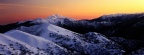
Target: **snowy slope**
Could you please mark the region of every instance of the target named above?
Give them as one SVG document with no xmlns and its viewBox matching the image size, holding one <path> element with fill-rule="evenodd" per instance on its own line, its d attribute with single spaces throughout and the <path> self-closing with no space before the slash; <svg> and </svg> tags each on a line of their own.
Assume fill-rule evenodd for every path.
<svg viewBox="0 0 144 55">
<path fill-rule="evenodd" d="M 66 36 L 72 36 L 77 38 L 79 38 L 75 36 L 79 36 L 82 35 L 71 31 L 57 26 L 52 24 L 46 23 L 47 24 L 42 24 L 29 27 L 22 26 L 18 28 L 17 29 L 22 31 L 30 33 L 34 35 L 42 36 L 44 38 L 49 38 L 47 37 L 53 35 L 51 34 L 56 34 Z M 66 37 L 69 38 L 73 38 L 71 37 Z"/>
<path fill-rule="evenodd" d="M 93 42 L 97 42 L 97 41 L 105 43 L 107 42 L 111 42 L 112 41 L 108 39 L 103 35 L 99 33 L 93 32 L 88 32 L 90 33 L 86 33 L 85 36 L 86 39 Z"/>
<path fill-rule="evenodd" d="M 23 42 L 35 48 L 37 48 L 44 51 L 49 54 L 55 54 L 53 55 L 57 54 L 58 55 L 63 54 L 67 54 L 67 50 L 63 48 L 52 42 L 40 37 L 29 34 L 21 31 L 15 30 L 11 30 L 13 31 L 10 31 L 4 34 L 11 36 L 11 37 L 21 41 L 22 42 Z"/>
<path fill-rule="evenodd" d="M 90 55 L 99 54 L 106 54 L 104 53 L 113 54 L 119 54 L 117 53 L 121 54 L 123 53 L 123 49 L 122 51 L 119 47 L 114 47 L 116 44 L 109 40 L 105 38 L 100 35 L 94 35 L 94 37 L 100 37 L 93 40 L 97 40 L 97 43 L 93 43 L 94 41 L 89 42 L 85 39 L 84 38 L 86 37 L 81 34 L 76 33 L 65 29 L 51 24 L 39 24 L 41 25 L 30 26 L 32 27 L 27 27 L 21 26 L 23 27 L 18 28 L 18 30 L 21 30 L 25 32 L 31 33 L 31 34 L 39 36 L 48 40 L 52 41 L 61 46 L 68 49 L 69 50 L 74 50 L 81 53 L 82 54 L 92 54 Z M 90 33 L 89 33 L 87 37 L 92 37 Z M 110 45 L 112 46 L 110 46 L 107 49 L 107 45 Z M 111 48 L 112 47 L 112 50 Z M 104 52 L 101 52 L 102 51 Z"/>
<path fill-rule="evenodd" d="M 21 55 L 22 54 L 33 54 L 31 55 L 40 54 L 48 54 L 43 51 L 31 46 L 26 43 L 23 42 L 13 38 L 11 36 L 3 35 L 5 34 L 0 34 L 0 54 L 4 54 L 8 55 L 15 54 Z M 39 50 L 39 52 L 37 51 Z"/>
</svg>

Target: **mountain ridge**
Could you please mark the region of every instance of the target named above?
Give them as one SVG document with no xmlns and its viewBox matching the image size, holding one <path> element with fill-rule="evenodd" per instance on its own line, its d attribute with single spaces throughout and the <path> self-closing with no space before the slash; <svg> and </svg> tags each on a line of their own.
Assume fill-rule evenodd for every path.
<svg viewBox="0 0 144 55">
<path fill-rule="evenodd" d="M 105 54 L 112 55 L 122 55 L 124 54 L 129 55 L 140 54 L 144 54 L 143 51 L 144 44 L 143 37 L 143 30 L 144 24 L 143 26 L 144 15 L 143 13 L 139 13 L 137 14 L 127 14 L 105 15 L 100 17 L 96 19 L 88 20 L 74 20 L 58 15 L 54 15 L 45 19 L 39 19 L 23 21 L 11 24 L 0 26 L 0 34 L 1 32 L 0 36 L 4 37 L 2 41 L 0 38 L 0 43 L 2 46 L 0 47 L 4 47 L 3 45 L 9 46 L 10 45 L 6 45 L 4 41 L 10 40 L 14 41 L 12 43 L 14 45 L 16 45 L 12 47 L 16 47 L 20 48 L 17 46 L 21 45 L 26 52 L 24 52 L 26 55 L 29 52 L 34 52 L 30 54 L 38 54 L 49 55 L 53 54 L 60 55 L 60 54 L 67 55 L 85 55 L 83 54 L 92 55 L 107 55 Z M 8 50 L 10 53 L 17 54 L 10 50 L 8 48 L 12 49 L 10 47 L 6 48 L 0 50 L 3 50 L 8 49 Z M 49 46 L 48 50 L 50 51 L 46 52 L 48 51 L 43 50 L 48 48 L 46 48 L 47 43 L 49 43 L 48 46 Z M 28 47 L 31 46 L 35 49 L 33 50 L 30 50 L 28 51 Z M 19 54 L 23 53 L 23 51 L 19 49 L 18 54 Z M 34 50 L 37 50 L 44 48 L 42 51 L 41 49 L 39 53 Z M 9 37 L 15 39 L 16 41 L 13 40 L 5 37 Z M 26 46 L 22 43 L 27 43 L 27 46 Z M 15 44 L 15 43 L 19 42 L 19 45 Z M 58 51 L 54 51 L 57 49 L 58 49 Z M 3 53 L 8 52 L 6 51 L 5 51 Z M 2 53 L 2 52 L 0 52 L 1 55 Z M 10 44 L 11 44 L 11 43 L 7 43 Z M 52 47 L 55 46 L 57 47 Z M 39 47 L 41 48 L 36 48 Z"/>
</svg>

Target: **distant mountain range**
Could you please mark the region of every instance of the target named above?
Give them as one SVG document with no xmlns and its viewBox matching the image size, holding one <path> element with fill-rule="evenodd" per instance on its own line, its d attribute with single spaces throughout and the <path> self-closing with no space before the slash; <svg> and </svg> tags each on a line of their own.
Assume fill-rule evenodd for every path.
<svg viewBox="0 0 144 55">
<path fill-rule="evenodd" d="M 138 13 L 140 14 L 118 14 L 106 15 L 90 20 L 74 20 L 70 18 L 64 17 L 60 15 L 53 15 L 45 19 L 38 18 L 38 19 L 33 20 L 21 21 L 19 22 L 6 25 L 1 25 L 0 28 L 0 54 L 13 55 L 11 54 L 18 55 L 143 55 L 144 53 L 144 28 L 144 14 L 142 13 Z"/>
</svg>

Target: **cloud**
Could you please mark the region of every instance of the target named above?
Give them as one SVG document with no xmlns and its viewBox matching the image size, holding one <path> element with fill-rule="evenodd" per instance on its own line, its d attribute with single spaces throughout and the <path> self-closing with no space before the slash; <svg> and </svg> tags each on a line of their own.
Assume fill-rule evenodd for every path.
<svg viewBox="0 0 144 55">
<path fill-rule="evenodd" d="M 0 9 L 6 9 L 10 7 L 12 8 L 13 6 L 13 8 L 20 7 L 24 7 L 27 8 L 25 7 L 30 8 L 47 8 L 49 7 L 43 6 L 32 5 L 20 4 L 0 4 Z"/>
<path fill-rule="evenodd" d="M 13 4 L 14 3 L 18 3 L 23 1 L 21 0 L 0 0 L 0 3 L 12 3 Z"/>
</svg>

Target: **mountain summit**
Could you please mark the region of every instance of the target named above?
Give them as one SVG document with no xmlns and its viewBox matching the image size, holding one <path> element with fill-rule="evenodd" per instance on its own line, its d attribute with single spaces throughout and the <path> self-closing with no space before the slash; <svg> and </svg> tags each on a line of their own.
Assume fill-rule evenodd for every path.
<svg viewBox="0 0 144 55">
<path fill-rule="evenodd" d="M 47 18 L 38 18 L 34 20 L 32 20 L 32 23 L 49 23 L 54 24 L 63 23 L 68 20 L 71 21 L 76 21 L 74 20 L 73 19 L 62 16 L 62 15 L 55 14 L 53 15 L 52 15 Z"/>
<path fill-rule="evenodd" d="M 50 16 L 46 19 L 56 19 L 67 18 L 63 16 L 58 14 L 55 14 Z"/>
</svg>

